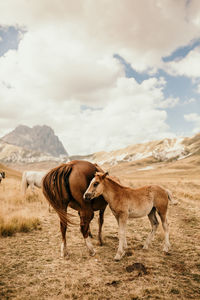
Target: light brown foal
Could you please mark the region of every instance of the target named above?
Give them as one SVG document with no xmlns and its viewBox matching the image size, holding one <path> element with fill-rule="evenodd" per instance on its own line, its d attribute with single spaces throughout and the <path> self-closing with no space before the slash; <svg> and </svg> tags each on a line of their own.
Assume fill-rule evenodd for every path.
<svg viewBox="0 0 200 300">
<path fill-rule="evenodd" d="M 168 191 L 157 185 L 150 185 L 135 189 L 123 186 L 111 178 L 107 173 L 97 172 L 91 182 L 84 195 L 85 201 L 91 201 L 92 199 L 102 195 L 107 203 L 108 203 L 118 223 L 119 229 L 119 244 L 115 260 L 120 260 L 124 255 L 127 247 L 126 236 L 126 226 L 128 218 L 139 218 L 147 215 L 150 221 L 152 227 L 152 231 L 149 234 L 146 240 L 143 248 L 146 250 L 153 239 L 159 223 L 156 216 L 156 210 L 160 217 L 165 235 L 165 241 L 163 251 L 168 252 L 170 246 L 168 225 L 167 220 L 168 199 L 172 200 Z"/>
</svg>

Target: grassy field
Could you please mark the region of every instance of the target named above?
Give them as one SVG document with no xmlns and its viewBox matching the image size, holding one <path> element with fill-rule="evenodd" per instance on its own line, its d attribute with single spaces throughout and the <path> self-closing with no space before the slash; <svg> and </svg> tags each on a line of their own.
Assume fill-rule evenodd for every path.
<svg viewBox="0 0 200 300">
<path fill-rule="evenodd" d="M 149 184 L 159 184 L 171 190 L 174 196 L 178 201 L 178 205 L 169 205 L 168 216 L 170 227 L 170 239 L 172 247 L 168 255 L 162 253 L 163 239 L 163 231 L 160 225 L 154 241 L 148 250 L 143 250 L 142 245 L 150 229 L 148 218 L 134 219 L 129 219 L 127 234 L 128 248 L 126 256 L 119 262 L 115 262 L 113 258 L 116 252 L 118 243 L 117 232 L 117 223 L 109 208 L 106 209 L 103 232 L 104 240 L 104 246 L 100 247 L 97 242 L 98 218 L 97 214 L 92 222 L 91 229 L 94 235 L 93 243 L 96 250 L 96 256 L 90 258 L 77 225 L 70 227 L 67 233 L 67 243 L 70 255 L 68 259 L 60 259 L 60 246 L 61 238 L 59 230 L 59 219 L 54 211 L 50 212 L 40 190 L 33 196 L 30 191 L 25 199 L 20 193 L 20 174 L 9 169 L 8 176 L 2 183 L 0 187 L 0 208 L 1 214 L 0 218 L 9 223 L 12 218 L 25 219 L 33 225 L 27 230 L 15 230 L 11 236 L 0 237 L 0 299 L 115 299 L 200 299 L 200 293 L 200 165 L 197 157 L 186 160 L 168 164 L 157 164 L 153 170 L 137 170 L 142 167 L 132 163 L 115 166 L 105 166 L 105 169 L 109 169 L 111 174 L 118 176 L 122 182 L 133 187 Z M 80 222 L 77 216 L 75 221 Z"/>
</svg>

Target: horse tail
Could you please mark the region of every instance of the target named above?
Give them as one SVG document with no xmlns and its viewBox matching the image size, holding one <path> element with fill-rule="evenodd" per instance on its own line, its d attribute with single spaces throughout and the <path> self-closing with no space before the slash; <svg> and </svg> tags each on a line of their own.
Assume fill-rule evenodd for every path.
<svg viewBox="0 0 200 300">
<path fill-rule="evenodd" d="M 24 196 L 25 196 L 26 191 L 28 187 L 27 177 L 26 179 L 27 172 L 25 171 L 24 171 L 22 177 L 21 189 Z"/>
<path fill-rule="evenodd" d="M 166 190 L 168 197 L 168 198 L 173 205 L 177 205 L 178 203 L 178 201 L 173 198 L 171 191 L 167 190 Z"/>
<path fill-rule="evenodd" d="M 63 164 L 55 168 L 50 171 L 43 177 L 42 186 L 42 190 L 45 197 L 49 203 L 55 210 L 57 213 L 59 217 L 61 222 L 66 225 L 70 224 L 74 224 L 69 216 L 73 216 L 68 213 L 67 212 L 67 208 L 69 203 L 71 199 L 71 194 L 69 184 L 69 176 L 72 170 L 72 164 L 68 163 L 67 164 Z"/>
</svg>

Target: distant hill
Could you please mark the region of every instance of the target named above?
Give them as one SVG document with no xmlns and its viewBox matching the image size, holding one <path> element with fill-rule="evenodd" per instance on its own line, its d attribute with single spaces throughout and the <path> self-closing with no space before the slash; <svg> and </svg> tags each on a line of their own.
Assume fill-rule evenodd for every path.
<svg viewBox="0 0 200 300">
<path fill-rule="evenodd" d="M 131 145 L 125 148 L 112 151 L 109 152 L 103 151 L 95 153 L 89 157 L 89 161 L 101 164 L 108 164 L 113 166 L 121 163 L 130 162 L 133 164 L 149 164 L 159 162 L 169 162 L 183 159 L 193 155 L 200 155 L 200 133 L 192 137 L 168 139 L 166 138 L 162 140 L 153 141 L 145 143 Z"/>
<path fill-rule="evenodd" d="M 45 125 L 41 126 L 38 125 L 31 128 L 27 126 L 23 125 L 18 125 L 13 131 L 1 138 L 2 141 L 7 143 L 21 147 L 25 149 L 39 152 L 54 156 L 54 157 L 58 157 L 62 155 L 67 156 L 68 156 L 68 154 L 59 138 L 54 133 L 53 129 Z"/>
<path fill-rule="evenodd" d="M 10 166 L 14 169 L 16 165 L 20 164 L 29 164 L 42 163 L 47 162 L 49 166 L 51 161 L 57 164 L 67 162 L 69 159 L 68 155 L 64 156 L 65 155 L 59 156 L 53 156 L 47 153 L 39 152 L 40 151 L 31 150 L 5 142 L 4 141 L 0 139 L 0 163 L 2 163 Z"/>
<path fill-rule="evenodd" d="M 157 163 L 166 162 L 166 163 L 185 160 L 186 159 L 198 161 L 200 164 L 200 133 L 192 137 L 170 139 L 166 138 L 162 140 L 156 140 L 145 143 L 131 145 L 125 148 L 114 150 L 109 152 L 103 151 L 82 156 L 78 155 L 69 157 L 63 146 L 57 151 L 53 148 L 57 145 L 62 145 L 54 134 L 53 130 L 46 126 L 34 126 L 34 132 L 40 132 L 38 133 L 33 133 L 41 140 L 43 135 L 44 142 L 42 140 L 38 147 L 43 151 L 35 150 L 29 150 L 26 144 L 33 145 L 32 134 L 28 134 L 33 131 L 31 128 L 24 126 L 18 126 L 14 131 L 7 135 L 2 139 L 0 139 L 0 162 L 15 168 L 18 164 L 22 166 L 29 163 L 33 168 L 33 164 L 40 166 L 45 169 L 58 164 L 68 162 L 66 161 L 77 159 L 86 160 L 103 165 L 105 167 L 118 166 L 122 164 L 136 166 L 142 170 L 142 168 L 149 169 L 155 167 Z M 16 137 L 19 137 L 19 140 L 23 140 L 25 146 L 18 146 L 11 144 L 11 138 L 17 131 Z M 54 149 L 53 154 L 49 154 L 51 149 Z M 6 142 L 5 140 L 9 140 L 10 142 Z M 22 132 L 24 132 L 24 137 L 22 133 Z"/>
</svg>

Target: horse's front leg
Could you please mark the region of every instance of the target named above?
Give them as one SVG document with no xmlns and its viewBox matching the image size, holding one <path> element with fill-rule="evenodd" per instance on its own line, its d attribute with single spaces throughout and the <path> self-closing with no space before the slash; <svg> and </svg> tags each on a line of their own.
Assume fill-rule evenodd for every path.
<svg viewBox="0 0 200 300">
<path fill-rule="evenodd" d="M 104 220 L 104 213 L 105 209 L 103 209 L 99 211 L 99 218 L 98 220 L 99 224 L 99 228 L 98 235 L 99 245 L 101 246 L 103 245 L 102 234 L 102 228 Z"/>
<path fill-rule="evenodd" d="M 35 189 L 34 184 L 32 184 L 30 185 L 32 193 L 33 194 L 35 194 Z"/>
<path fill-rule="evenodd" d="M 89 237 L 93 238 L 93 236 L 91 232 L 90 228 L 89 226 L 88 231 Z M 80 216 L 80 212 L 78 210 L 79 218 Z"/>
<path fill-rule="evenodd" d="M 67 256 L 68 254 L 66 246 L 66 232 L 67 228 L 66 224 L 65 224 L 60 221 L 60 228 L 62 236 L 61 251 L 61 257 L 63 258 Z"/>
<path fill-rule="evenodd" d="M 86 246 L 91 256 L 93 256 L 95 255 L 95 251 L 92 244 L 91 239 L 89 235 L 89 225 L 92 219 L 93 219 L 94 214 L 92 211 L 91 215 L 87 216 L 82 215 L 80 211 L 80 224 L 81 232 L 84 238 Z"/>
<path fill-rule="evenodd" d="M 117 261 L 119 261 L 125 254 L 125 248 L 127 247 L 126 236 L 126 227 L 128 216 L 125 214 L 121 214 L 120 216 L 116 217 L 118 222 L 119 228 L 118 227 L 119 244 L 117 252 L 114 259 Z"/>
</svg>

